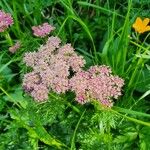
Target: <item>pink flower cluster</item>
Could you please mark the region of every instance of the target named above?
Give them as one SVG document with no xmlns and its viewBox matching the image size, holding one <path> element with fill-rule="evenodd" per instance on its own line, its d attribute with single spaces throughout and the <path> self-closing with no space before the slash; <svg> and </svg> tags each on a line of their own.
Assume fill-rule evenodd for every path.
<svg viewBox="0 0 150 150">
<path fill-rule="evenodd" d="M 56 28 L 52 26 L 47 23 L 43 23 L 43 24 L 38 26 L 34 26 L 32 27 L 33 33 L 35 36 L 40 37 L 44 37 L 49 34 L 49 33 L 55 29 Z"/>
<path fill-rule="evenodd" d="M 9 13 L 6 13 L 1 10 L 0 11 L 0 32 L 4 32 L 9 26 L 13 24 L 13 19 Z"/>
<path fill-rule="evenodd" d="M 48 94 L 50 90 L 51 90 L 57 93 L 64 93 L 69 90 L 75 92 L 76 96 L 76 101 L 82 104 L 86 103 L 92 100 L 96 100 L 100 102 L 103 106 L 110 107 L 113 105 L 113 99 L 117 99 L 121 94 L 121 89 L 124 84 L 124 80 L 117 76 L 113 76 L 110 68 L 104 65 L 100 66 L 92 66 L 86 71 L 82 70 L 85 64 L 85 61 L 82 56 L 77 55 L 74 50 L 70 44 L 61 45 L 61 40 L 57 37 L 50 36 L 46 44 L 41 46 L 37 52 L 30 52 L 26 53 L 24 57 L 24 61 L 26 65 L 33 68 L 33 71 L 25 75 L 23 81 L 23 86 L 26 91 L 30 93 L 33 98 L 38 101 L 44 101 L 48 98 Z"/>
<path fill-rule="evenodd" d="M 124 84 L 124 80 L 118 77 L 119 76 L 113 76 L 111 73 L 111 69 L 107 66 L 103 65 L 101 66 L 94 66 L 90 67 L 90 69 L 86 71 L 82 71 L 75 74 L 70 80 L 70 87 L 76 94 L 76 100 L 80 103 L 82 104 L 86 103 L 91 100 L 98 100 L 103 106 L 110 107 L 113 105 L 113 101 L 112 100 L 113 98 L 117 99 L 121 94 L 121 89 Z"/>
<path fill-rule="evenodd" d="M 20 41 L 16 42 L 13 46 L 9 47 L 9 51 L 12 53 L 15 53 L 21 46 L 20 42 L 18 42 Z"/>
<path fill-rule="evenodd" d="M 30 52 L 25 54 L 24 59 L 25 64 L 33 68 L 33 70 L 31 73 L 27 73 L 24 77 L 23 82 L 23 88 L 33 96 L 35 100 L 39 101 L 43 101 L 47 99 L 48 97 L 48 90 L 52 90 L 58 93 L 64 93 L 69 90 L 70 86 L 69 85 L 69 79 L 71 75 L 71 72 L 75 73 L 81 71 L 82 69 L 80 68 L 84 67 L 85 62 L 82 56 L 78 56 L 73 49 L 70 44 L 67 44 L 62 46 L 60 45 L 61 41 L 58 37 L 52 37 L 54 36 L 50 37 L 49 38 L 46 44 L 41 46 L 37 52 Z"/>
</svg>

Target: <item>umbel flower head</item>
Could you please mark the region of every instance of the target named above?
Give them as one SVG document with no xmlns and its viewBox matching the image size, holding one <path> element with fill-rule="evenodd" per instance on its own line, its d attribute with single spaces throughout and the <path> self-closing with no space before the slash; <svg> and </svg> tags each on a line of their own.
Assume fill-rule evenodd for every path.
<svg viewBox="0 0 150 150">
<path fill-rule="evenodd" d="M 13 17 L 12 19 L 11 14 L 7 13 L 3 12 L 5 11 L 0 10 L 0 32 L 4 32 L 7 28 L 13 24 Z"/>
<path fill-rule="evenodd" d="M 44 37 L 48 35 L 49 33 L 55 29 L 56 28 L 52 26 L 47 23 L 43 23 L 43 24 L 38 26 L 34 26 L 32 27 L 33 33 L 35 36 L 40 37 Z"/>
<path fill-rule="evenodd" d="M 52 90 L 57 93 L 65 93 L 68 89 L 69 91 L 69 77 L 71 76 L 71 72 L 75 73 L 81 71 L 84 66 L 85 62 L 82 56 L 78 56 L 70 44 L 61 45 L 61 40 L 57 37 L 52 37 L 54 36 L 50 37 L 49 38 L 46 44 L 41 46 L 38 50 L 37 52 L 30 52 L 26 53 L 24 57 L 24 61 L 26 65 L 33 68 L 33 71 L 25 75 L 23 81 L 23 86 L 26 91 L 31 94 L 34 99 L 38 101 L 45 101 L 48 97 L 48 90 Z"/>
<path fill-rule="evenodd" d="M 150 25 L 147 25 L 150 23 L 150 19 L 149 18 L 145 18 L 143 21 L 140 17 L 138 17 L 132 27 L 134 28 L 136 32 L 140 33 L 140 34 L 145 32 L 150 31 Z"/>
<path fill-rule="evenodd" d="M 76 99 L 79 103 L 83 104 L 88 102 L 92 100 L 96 100 L 100 102 L 103 106 L 110 107 L 114 104 L 113 103 L 112 99 L 117 99 L 121 94 L 121 89 L 124 84 L 124 80 L 118 77 L 119 76 L 114 76 L 111 74 L 111 70 L 108 66 L 102 65 L 100 66 L 91 66 L 89 70 L 76 73 L 70 80 L 70 87 L 76 94 Z"/>
</svg>

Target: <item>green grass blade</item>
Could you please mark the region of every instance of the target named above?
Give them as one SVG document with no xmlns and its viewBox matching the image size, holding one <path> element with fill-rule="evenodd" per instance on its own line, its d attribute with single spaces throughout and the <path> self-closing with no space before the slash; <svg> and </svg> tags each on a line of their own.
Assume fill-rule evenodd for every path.
<svg viewBox="0 0 150 150">
<path fill-rule="evenodd" d="M 72 19 L 78 22 L 82 27 L 85 31 L 89 37 L 89 38 L 91 41 L 93 47 L 95 59 L 96 62 L 98 62 L 98 60 L 95 46 L 93 37 L 92 36 L 90 32 L 90 31 L 85 23 L 79 18 L 75 16 L 71 15 L 69 15 L 64 21 L 61 26 L 59 31 L 57 35 L 59 35 L 64 27 L 66 23 L 69 19 Z"/>
<path fill-rule="evenodd" d="M 87 2 L 80 1 L 76 2 L 80 5 L 91 7 L 95 8 L 100 10 L 106 14 L 110 13 L 114 14 L 114 13 L 118 16 L 123 18 L 125 17 L 121 15 L 108 9 L 103 8 L 103 7 L 92 4 Z"/>
<path fill-rule="evenodd" d="M 150 114 L 147 114 L 145 113 L 132 110 L 119 107 L 113 107 L 116 111 L 128 114 L 137 116 L 142 117 L 146 117 L 150 118 Z M 149 93 L 150 95 L 150 90 Z"/>
</svg>

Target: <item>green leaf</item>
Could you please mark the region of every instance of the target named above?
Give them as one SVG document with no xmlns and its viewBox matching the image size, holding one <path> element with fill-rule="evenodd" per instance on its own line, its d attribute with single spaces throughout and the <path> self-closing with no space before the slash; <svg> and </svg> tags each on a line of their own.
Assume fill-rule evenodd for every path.
<svg viewBox="0 0 150 150">
<path fill-rule="evenodd" d="M 136 90 L 140 91 L 141 92 L 145 92 L 149 90 L 150 88 L 150 70 L 146 69 L 143 69 L 139 77 L 139 79 L 136 85 Z"/>
<path fill-rule="evenodd" d="M 119 112 L 120 112 L 133 115 L 142 117 L 146 117 L 150 118 L 150 114 L 147 114 L 142 112 L 136 111 L 129 109 L 127 109 L 119 107 L 112 107 Z"/>
<path fill-rule="evenodd" d="M 8 96 L 4 96 L 5 99 L 12 102 L 12 101 L 16 103 L 18 103 L 24 108 L 26 108 L 27 104 L 27 102 L 25 98 L 23 97 L 23 93 L 22 89 L 18 88 L 17 87 L 13 93 L 9 93 L 9 95 L 11 98 L 11 100 Z"/>
<path fill-rule="evenodd" d="M 150 137 L 150 128 L 146 127 L 143 127 L 140 131 L 139 135 L 140 141 L 139 140 L 140 146 L 139 144 L 140 150 L 149 150 L 150 149 L 150 145 L 149 141 Z"/>
<path fill-rule="evenodd" d="M 50 135 L 41 124 L 40 120 L 39 122 L 38 116 L 33 112 L 35 111 L 32 111 L 32 114 L 28 114 L 30 113 L 25 109 L 20 111 L 16 109 L 17 110 L 12 109 L 14 110 L 9 110 L 10 114 L 12 119 L 16 120 L 22 127 L 27 129 L 29 133 L 29 136 L 33 138 L 38 139 L 44 143 L 50 146 L 56 146 L 59 150 L 62 146 L 66 146 L 63 143 L 58 140 L 57 140 Z M 31 127 L 29 124 L 30 121 L 33 121 L 34 125 L 34 127 Z"/>
</svg>

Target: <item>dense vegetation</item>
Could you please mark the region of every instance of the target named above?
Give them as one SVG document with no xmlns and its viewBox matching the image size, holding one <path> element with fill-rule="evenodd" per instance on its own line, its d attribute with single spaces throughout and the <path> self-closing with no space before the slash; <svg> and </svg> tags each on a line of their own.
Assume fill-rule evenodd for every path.
<svg viewBox="0 0 150 150">
<path fill-rule="evenodd" d="M 149 141 L 150 137 L 150 103 L 149 99 L 150 89 L 150 68 L 149 64 L 150 56 L 150 0 L 105 0 L 85 0 L 81 1 L 75 0 L 21 0 L 0 0 L 0 10 L 11 14 L 14 23 L 5 30 L 0 32 L 0 150 L 56 150 L 58 149 L 85 150 L 150 150 L 150 145 Z M 114 102 L 112 107 L 106 107 L 94 100 L 85 104 L 78 103 L 75 99 L 75 93 L 69 91 L 59 94 L 54 91 L 49 91 L 49 96 L 47 101 L 42 103 L 38 102 L 31 97 L 29 93 L 25 91 L 22 85 L 23 83 L 24 75 L 33 69 L 26 66 L 23 60 L 25 53 L 37 51 L 40 45 L 45 45 L 48 39 L 47 35 L 43 38 L 33 35 L 32 27 L 40 25 L 46 22 L 55 27 L 55 30 L 50 34 L 61 38 L 63 44 L 70 43 L 77 54 L 85 59 L 86 63 L 84 71 L 95 65 L 105 65 L 110 67 L 114 76 L 118 76 L 124 80 L 124 85 L 122 89 L 122 94 L 117 100 L 113 99 Z M 17 51 L 9 48 L 19 41 L 19 44 Z M 3 26 L 1 18 L 0 19 L 0 28 Z M 145 20 L 146 24 L 140 20 Z"/>
</svg>

